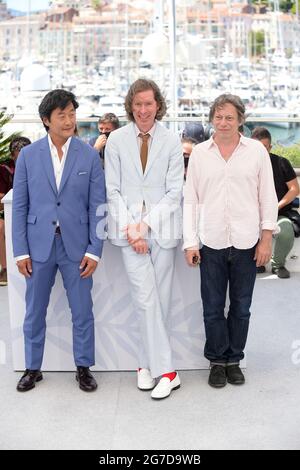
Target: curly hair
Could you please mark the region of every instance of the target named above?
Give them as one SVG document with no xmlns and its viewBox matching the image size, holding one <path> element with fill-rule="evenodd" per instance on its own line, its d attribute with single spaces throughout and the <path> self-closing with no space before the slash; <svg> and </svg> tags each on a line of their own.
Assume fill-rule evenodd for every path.
<svg viewBox="0 0 300 470">
<path fill-rule="evenodd" d="M 167 109 L 166 102 L 164 97 L 157 84 L 153 80 L 141 78 L 132 83 L 128 91 L 127 95 L 125 99 L 125 108 L 127 116 L 130 121 L 134 121 L 134 118 L 132 110 L 132 103 L 134 98 L 136 94 L 144 91 L 153 90 L 155 100 L 157 103 L 159 108 L 156 115 L 156 120 L 161 120 L 166 113 Z"/>
</svg>

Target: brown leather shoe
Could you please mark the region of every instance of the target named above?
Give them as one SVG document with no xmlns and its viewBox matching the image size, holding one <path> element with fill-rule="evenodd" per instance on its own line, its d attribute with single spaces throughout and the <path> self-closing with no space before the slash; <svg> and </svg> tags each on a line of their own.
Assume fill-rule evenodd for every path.
<svg viewBox="0 0 300 470">
<path fill-rule="evenodd" d="M 78 366 L 77 368 L 76 379 L 79 383 L 79 388 L 84 391 L 89 392 L 93 391 L 97 389 L 97 383 L 90 371 L 88 367 Z"/>
<path fill-rule="evenodd" d="M 25 392 L 30 390 L 34 388 L 35 387 L 35 383 L 41 381 L 43 378 L 42 374 L 40 370 L 34 370 L 26 369 L 23 375 L 19 381 L 16 388 L 18 392 Z"/>
</svg>

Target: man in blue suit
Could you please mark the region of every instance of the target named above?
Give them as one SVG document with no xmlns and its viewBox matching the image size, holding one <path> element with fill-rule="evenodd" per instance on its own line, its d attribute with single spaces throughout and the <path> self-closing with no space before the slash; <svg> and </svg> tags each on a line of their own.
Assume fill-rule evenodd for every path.
<svg viewBox="0 0 300 470">
<path fill-rule="evenodd" d="M 92 275 L 96 268 L 101 255 L 104 237 L 104 209 L 98 208 L 106 202 L 104 174 L 96 150 L 74 137 L 76 122 L 76 111 L 78 104 L 73 93 L 60 89 L 49 92 L 43 99 L 39 107 L 39 114 L 48 135 L 29 146 L 21 151 L 16 168 L 14 184 L 12 232 L 14 253 L 19 271 L 26 279 L 26 312 L 24 322 L 25 352 L 26 370 L 16 387 L 18 391 L 27 391 L 35 387 L 36 382 L 42 380 L 41 366 L 43 357 L 46 329 L 46 315 L 50 294 L 58 268 L 62 276 L 72 314 L 73 330 L 73 350 L 75 363 L 77 367 L 76 379 L 83 391 L 94 391 L 98 386 L 89 369 L 95 363 L 94 352 L 94 322 L 91 293 L 92 285 Z"/>
</svg>

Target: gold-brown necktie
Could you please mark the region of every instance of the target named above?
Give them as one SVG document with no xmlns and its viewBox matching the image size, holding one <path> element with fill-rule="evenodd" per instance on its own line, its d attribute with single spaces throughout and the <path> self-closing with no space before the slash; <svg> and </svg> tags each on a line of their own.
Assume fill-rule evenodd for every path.
<svg viewBox="0 0 300 470">
<path fill-rule="evenodd" d="M 140 151 L 140 155 L 143 172 L 144 173 L 146 166 L 147 162 L 148 150 L 148 142 L 150 135 L 151 134 L 141 134 L 140 132 L 139 136 L 142 140 L 142 143 Z"/>
</svg>

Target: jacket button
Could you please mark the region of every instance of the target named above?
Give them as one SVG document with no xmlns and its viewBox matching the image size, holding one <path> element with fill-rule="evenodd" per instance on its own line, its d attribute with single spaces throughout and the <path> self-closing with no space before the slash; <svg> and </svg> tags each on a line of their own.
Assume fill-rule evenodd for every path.
<svg viewBox="0 0 300 470">
<path fill-rule="evenodd" d="M 60 206 L 61 203 L 59 202 L 57 202 L 57 206 Z"/>
<path fill-rule="evenodd" d="M 55 225 L 56 225 L 56 221 L 52 221 L 52 224 Z"/>
</svg>

